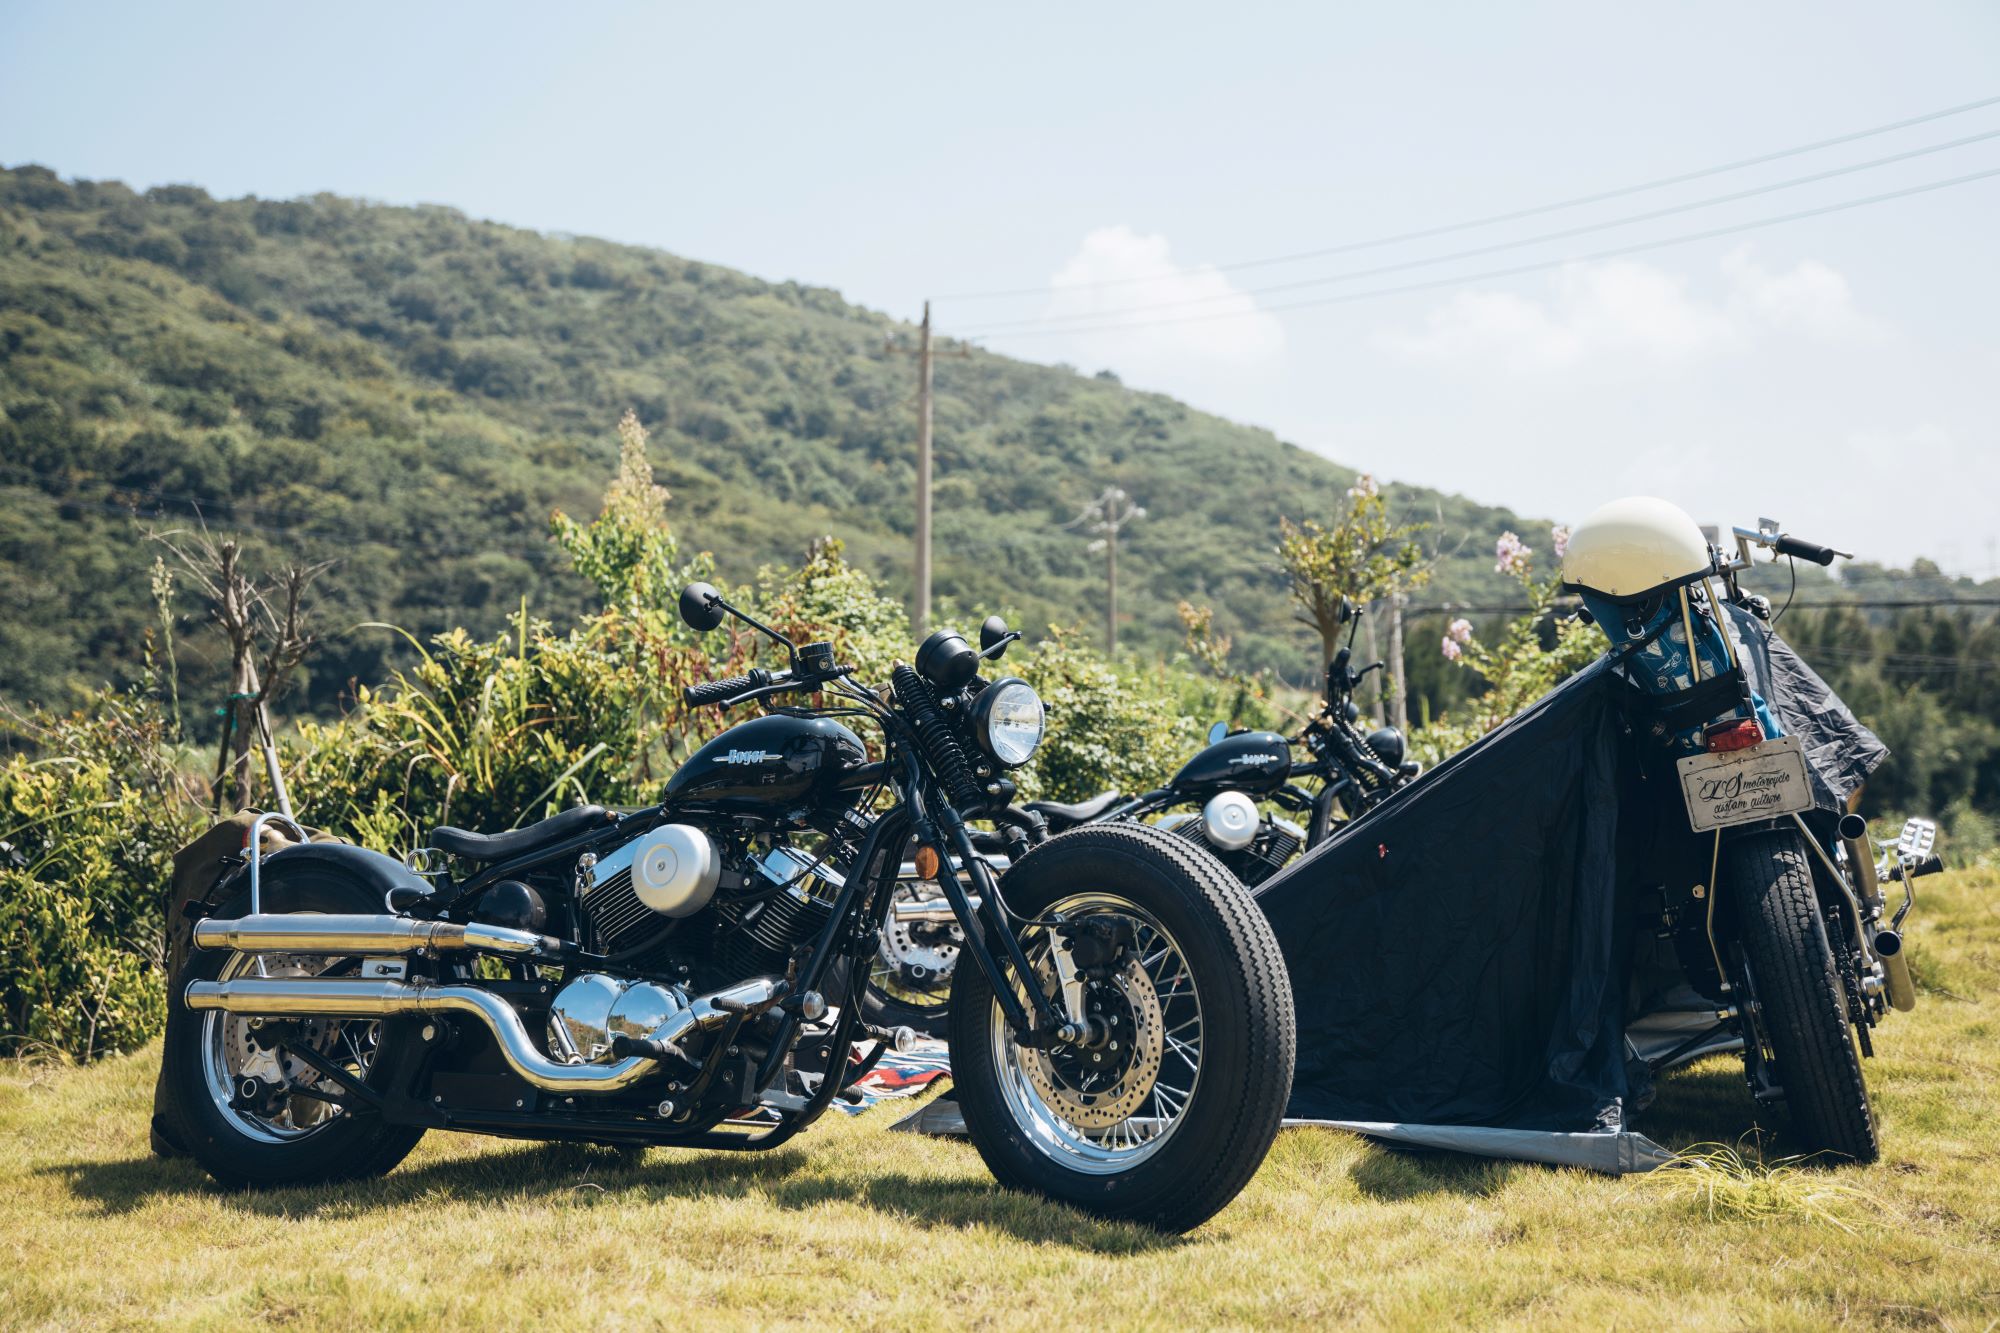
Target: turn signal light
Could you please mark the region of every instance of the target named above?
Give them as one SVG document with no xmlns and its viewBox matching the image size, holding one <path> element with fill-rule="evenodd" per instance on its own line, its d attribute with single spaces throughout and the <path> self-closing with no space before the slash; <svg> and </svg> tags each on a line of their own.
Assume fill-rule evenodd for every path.
<svg viewBox="0 0 2000 1333">
<path fill-rule="evenodd" d="M 1706 732 L 1706 745 L 1709 752 L 1724 752 L 1746 749 L 1758 745 L 1765 739 L 1759 723 L 1755 717 L 1713 724 Z"/>
</svg>

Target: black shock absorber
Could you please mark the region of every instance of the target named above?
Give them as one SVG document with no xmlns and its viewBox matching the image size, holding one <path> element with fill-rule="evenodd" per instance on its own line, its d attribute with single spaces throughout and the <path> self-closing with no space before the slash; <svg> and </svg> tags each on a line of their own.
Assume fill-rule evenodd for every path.
<svg viewBox="0 0 2000 1333">
<path fill-rule="evenodd" d="M 895 695 L 902 703 L 923 747 L 953 804 L 962 810 L 972 810 L 984 804 L 984 793 L 971 772 L 962 747 L 943 714 L 931 687 L 910 665 L 898 664 L 892 669 L 891 678 Z"/>
</svg>

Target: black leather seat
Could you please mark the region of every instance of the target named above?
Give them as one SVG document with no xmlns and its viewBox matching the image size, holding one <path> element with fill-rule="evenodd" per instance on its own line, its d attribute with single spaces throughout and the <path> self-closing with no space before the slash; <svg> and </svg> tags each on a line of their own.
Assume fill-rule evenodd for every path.
<svg viewBox="0 0 2000 1333">
<path fill-rule="evenodd" d="M 1033 801 L 1026 803 L 1024 808 L 1041 815 L 1055 831 L 1097 819 L 1126 799 L 1116 789 L 1107 791 L 1078 804 L 1067 804 L 1049 801 Z"/>
<path fill-rule="evenodd" d="M 435 827 L 430 838 L 430 846 L 451 855 L 478 862 L 496 862 L 511 859 L 560 842 L 591 829 L 615 823 L 617 816 L 605 807 L 593 804 L 576 807 L 526 827 L 495 835 L 486 835 L 450 827 Z"/>
</svg>

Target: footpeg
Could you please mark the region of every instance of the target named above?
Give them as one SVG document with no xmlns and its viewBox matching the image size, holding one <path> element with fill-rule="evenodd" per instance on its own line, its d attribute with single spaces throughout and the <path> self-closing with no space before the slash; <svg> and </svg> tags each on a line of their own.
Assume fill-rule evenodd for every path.
<svg viewBox="0 0 2000 1333">
<path fill-rule="evenodd" d="M 771 983 L 766 994 L 753 999 L 742 998 L 738 993 L 730 991 L 720 992 L 708 998 L 708 1003 L 719 1012 L 747 1017 L 757 1017 L 774 1007 L 790 993 L 790 983 L 781 980 Z M 739 987 L 736 991 L 742 991 L 748 987 Z"/>
</svg>

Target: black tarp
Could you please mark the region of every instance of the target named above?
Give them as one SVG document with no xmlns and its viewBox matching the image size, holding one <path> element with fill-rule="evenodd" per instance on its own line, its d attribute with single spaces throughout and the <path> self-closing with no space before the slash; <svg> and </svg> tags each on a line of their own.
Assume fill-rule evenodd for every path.
<svg viewBox="0 0 2000 1333">
<path fill-rule="evenodd" d="M 1415 1142 L 1443 1127 L 1487 1126 L 1515 1133 L 1495 1136 L 1495 1153 L 1534 1156 L 1501 1146 L 1522 1131 L 1620 1134 L 1631 1097 L 1625 1025 L 1632 996 L 1632 898 L 1642 877 L 1699 849 L 1705 871 L 1707 840 L 1697 849 L 1671 784 L 1643 776 L 1649 759 L 1621 717 L 1634 703 L 1633 690 L 1604 658 L 1273 877 L 1257 894 L 1287 957 L 1296 1001 L 1299 1057 L 1289 1117 L 1399 1127 Z M 1887 753 L 1819 678 L 1760 621 L 1732 617 L 1746 675 L 1788 733 L 1801 735 L 1821 806 L 1834 809 Z"/>
</svg>

